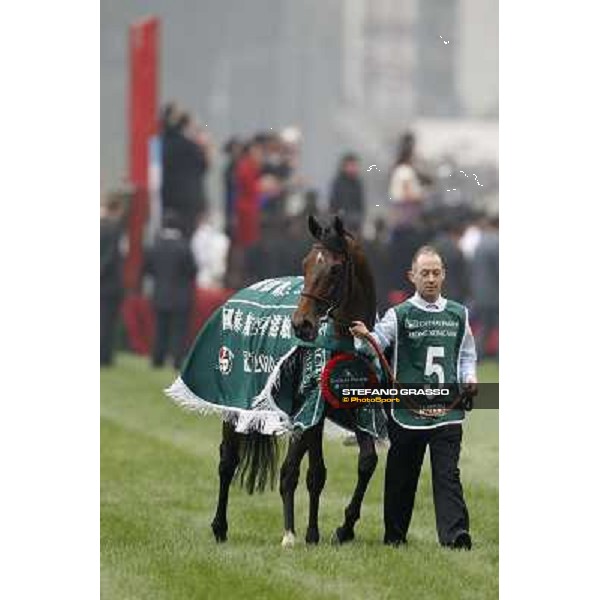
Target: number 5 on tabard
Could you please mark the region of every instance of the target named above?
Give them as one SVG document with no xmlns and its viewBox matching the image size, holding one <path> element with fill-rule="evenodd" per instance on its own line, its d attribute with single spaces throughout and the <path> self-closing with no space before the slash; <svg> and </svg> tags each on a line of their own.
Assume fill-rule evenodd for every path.
<svg viewBox="0 0 600 600">
<path fill-rule="evenodd" d="M 424 375 L 429 376 L 434 374 L 437 376 L 439 386 L 443 385 L 445 381 L 443 366 L 434 362 L 437 357 L 443 359 L 445 351 L 444 352 L 444 347 L 436 347 L 430 346 L 427 350 L 426 362 Z"/>
</svg>

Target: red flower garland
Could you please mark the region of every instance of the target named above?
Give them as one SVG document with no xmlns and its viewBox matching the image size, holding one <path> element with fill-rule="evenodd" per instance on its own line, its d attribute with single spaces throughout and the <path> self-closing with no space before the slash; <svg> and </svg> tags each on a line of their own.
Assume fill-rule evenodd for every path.
<svg viewBox="0 0 600 600">
<path fill-rule="evenodd" d="M 321 390 L 326 402 L 335 409 L 344 408 L 348 408 L 351 406 L 340 403 L 330 386 L 330 379 L 333 369 L 341 362 L 354 360 L 359 357 L 355 353 L 345 352 L 336 355 L 327 362 L 323 370 L 321 377 Z M 377 387 L 378 383 L 377 375 L 371 365 L 368 365 L 369 371 L 369 384 L 373 387 Z"/>
</svg>

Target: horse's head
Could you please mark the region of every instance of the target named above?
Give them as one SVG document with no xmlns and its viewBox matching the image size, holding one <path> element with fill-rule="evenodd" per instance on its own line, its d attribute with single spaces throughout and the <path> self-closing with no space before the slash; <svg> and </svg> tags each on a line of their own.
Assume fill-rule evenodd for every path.
<svg viewBox="0 0 600 600">
<path fill-rule="evenodd" d="M 305 341 L 313 341 L 317 337 L 320 320 L 341 304 L 351 275 L 351 262 L 348 235 L 340 218 L 336 216 L 330 226 L 322 227 L 314 217 L 310 216 L 308 220 L 309 230 L 315 241 L 310 251 L 303 261 L 304 285 L 298 305 L 292 317 L 292 323 L 296 336 Z"/>
</svg>

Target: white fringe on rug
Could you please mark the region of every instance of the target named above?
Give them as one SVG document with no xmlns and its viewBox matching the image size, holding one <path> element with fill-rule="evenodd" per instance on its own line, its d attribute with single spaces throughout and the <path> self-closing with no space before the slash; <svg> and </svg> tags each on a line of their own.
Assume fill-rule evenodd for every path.
<svg viewBox="0 0 600 600">
<path fill-rule="evenodd" d="M 195 412 L 201 415 L 210 414 L 219 414 L 223 420 L 231 423 L 236 426 L 236 431 L 240 433 L 248 433 L 255 431 L 265 435 L 281 435 L 289 432 L 289 417 L 280 410 L 265 409 L 249 410 L 232 408 L 214 404 L 195 395 L 179 376 L 173 384 L 164 390 L 166 394 L 176 404 L 185 410 Z"/>
<path fill-rule="evenodd" d="M 264 387 L 258 395 L 253 399 L 250 410 L 232 408 L 212 403 L 199 397 L 178 377 L 170 387 L 164 390 L 167 396 L 171 398 L 173 402 L 185 410 L 195 412 L 201 415 L 212 414 L 219 414 L 224 421 L 232 423 L 236 428 L 236 432 L 243 433 L 249 433 L 255 431 L 265 435 L 285 435 L 293 432 L 293 424 L 289 415 L 280 409 L 275 402 L 274 395 L 280 385 L 281 373 L 285 361 L 290 358 L 299 347 L 295 346 L 281 357 L 270 374 Z M 350 431 L 339 426 L 327 419 L 325 426 L 325 437 L 339 439 L 351 435 Z"/>
<path fill-rule="evenodd" d="M 299 347 L 295 346 L 279 359 L 269 376 L 262 391 L 253 399 L 252 405 L 253 409 L 273 411 L 280 415 L 282 419 L 287 419 L 289 422 L 289 416 L 277 406 L 274 397 L 274 393 L 280 386 L 281 372 L 284 364 L 294 353 Z"/>
</svg>

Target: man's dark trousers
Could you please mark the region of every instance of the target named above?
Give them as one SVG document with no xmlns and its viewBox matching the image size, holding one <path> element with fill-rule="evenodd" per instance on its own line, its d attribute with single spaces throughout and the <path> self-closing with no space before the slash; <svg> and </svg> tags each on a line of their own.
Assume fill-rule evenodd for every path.
<svg viewBox="0 0 600 600">
<path fill-rule="evenodd" d="M 451 545 L 459 533 L 469 530 L 469 517 L 463 494 L 458 465 L 462 436 L 462 426 L 458 424 L 446 425 L 431 429 L 418 430 L 403 428 L 391 419 L 388 419 L 388 431 L 390 442 L 386 465 L 384 503 L 385 542 L 393 544 L 405 542 L 413 510 L 418 481 L 426 448 L 429 444 L 431 463 L 433 491 L 437 530 L 439 542 L 443 545 Z"/>
<path fill-rule="evenodd" d="M 156 329 L 152 360 L 152 364 L 157 367 L 163 366 L 167 353 L 172 357 L 174 369 L 180 369 L 185 354 L 188 328 L 189 322 L 189 312 L 187 309 L 181 310 L 165 310 L 155 309 L 155 316 Z"/>
</svg>

